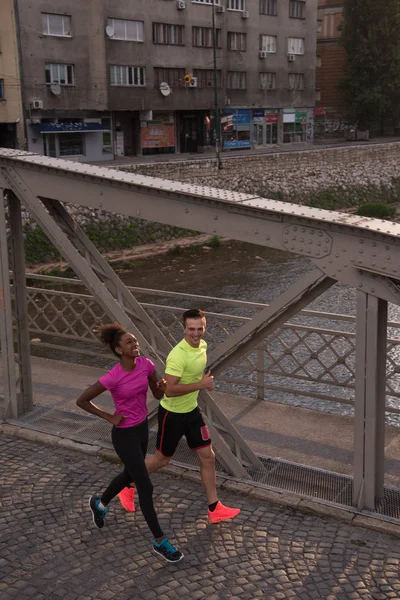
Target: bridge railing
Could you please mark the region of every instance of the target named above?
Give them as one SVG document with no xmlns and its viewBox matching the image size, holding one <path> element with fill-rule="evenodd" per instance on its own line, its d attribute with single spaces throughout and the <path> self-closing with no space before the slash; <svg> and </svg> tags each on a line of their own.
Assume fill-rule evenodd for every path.
<svg viewBox="0 0 400 600">
<path fill-rule="evenodd" d="M 355 316 L 305 310 L 261 342 L 257 348 L 225 370 L 217 378 L 217 390 L 250 397 L 306 406 L 313 409 L 338 411 L 344 414 L 351 414 L 354 401 L 355 379 Z M 96 330 L 99 325 L 109 321 L 108 316 L 78 280 L 29 274 L 27 291 L 32 354 L 100 366 L 110 365 L 110 355 L 97 339 Z M 180 317 L 183 311 L 198 305 L 207 312 L 206 338 L 210 352 L 257 312 L 265 308 L 266 304 L 134 287 L 130 287 L 131 291 L 172 344 L 176 343 L 182 336 Z M 387 360 L 386 407 L 390 422 L 400 423 L 400 323 L 390 321 Z"/>
</svg>

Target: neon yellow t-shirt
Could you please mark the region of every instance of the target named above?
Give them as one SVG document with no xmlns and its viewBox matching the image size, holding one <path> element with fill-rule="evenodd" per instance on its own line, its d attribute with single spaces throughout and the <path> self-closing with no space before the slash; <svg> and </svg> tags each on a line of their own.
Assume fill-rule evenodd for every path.
<svg viewBox="0 0 400 600">
<path fill-rule="evenodd" d="M 172 349 L 167 358 L 165 373 L 173 376 L 180 377 L 179 383 L 184 384 L 194 383 L 200 381 L 206 368 L 207 352 L 207 344 L 204 340 L 200 340 L 200 344 L 198 348 L 191 347 L 184 339 Z M 168 411 L 179 413 L 188 413 L 196 408 L 199 391 L 195 391 L 178 397 L 169 398 L 164 395 L 160 405 Z"/>
</svg>

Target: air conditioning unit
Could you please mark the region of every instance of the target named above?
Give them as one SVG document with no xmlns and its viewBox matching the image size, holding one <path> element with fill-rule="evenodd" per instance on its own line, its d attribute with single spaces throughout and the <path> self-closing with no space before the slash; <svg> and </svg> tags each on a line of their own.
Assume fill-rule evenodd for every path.
<svg viewBox="0 0 400 600">
<path fill-rule="evenodd" d="M 189 82 L 189 87 L 193 88 L 197 88 L 198 86 L 198 78 L 196 77 L 192 77 L 190 83 Z"/>
<path fill-rule="evenodd" d="M 294 62 L 295 60 L 295 55 L 293 54 L 288 54 L 288 62 Z"/>
<path fill-rule="evenodd" d="M 225 10 L 224 6 L 220 5 L 215 5 L 216 12 L 219 13 L 223 13 Z"/>
<path fill-rule="evenodd" d="M 176 8 L 179 10 L 184 10 L 186 8 L 186 4 L 185 0 L 177 0 L 176 3 Z"/>
<path fill-rule="evenodd" d="M 244 19 L 248 19 L 249 17 L 249 12 L 247 11 L 243 11 L 242 14 L 242 18 Z"/>
<path fill-rule="evenodd" d="M 36 110 L 43 109 L 43 101 L 39 99 L 33 99 L 30 103 L 31 108 Z"/>
<path fill-rule="evenodd" d="M 267 57 L 268 53 L 268 52 L 264 50 L 260 50 L 259 53 L 259 58 L 263 59 Z"/>
</svg>

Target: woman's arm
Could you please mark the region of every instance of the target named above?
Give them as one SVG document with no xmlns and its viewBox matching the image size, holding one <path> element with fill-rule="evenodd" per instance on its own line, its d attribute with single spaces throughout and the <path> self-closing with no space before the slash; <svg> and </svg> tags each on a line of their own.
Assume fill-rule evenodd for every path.
<svg viewBox="0 0 400 600">
<path fill-rule="evenodd" d="M 93 404 L 92 400 L 104 392 L 107 389 L 98 381 L 83 392 L 77 399 L 76 403 L 79 407 L 88 412 L 106 420 L 114 425 L 120 425 L 125 418 L 123 415 L 113 415 L 101 409 L 94 404 Z"/>
<path fill-rule="evenodd" d="M 154 371 L 152 375 L 148 377 L 149 386 L 151 390 L 153 395 L 157 400 L 161 400 L 163 398 L 166 388 L 166 383 L 165 379 L 157 380 L 157 377 L 155 372 Z"/>
</svg>

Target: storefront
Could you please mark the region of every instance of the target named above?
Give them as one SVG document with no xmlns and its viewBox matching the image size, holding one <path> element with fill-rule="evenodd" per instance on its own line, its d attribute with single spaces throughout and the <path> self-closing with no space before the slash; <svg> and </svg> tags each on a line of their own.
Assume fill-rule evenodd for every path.
<svg viewBox="0 0 400 600">
<path fill-rule="evenodd" d="M 301 110 L 299 111 L 293 108 L 283 109 L 283 143 L 303 143 L 307 141 L 307 114 L 306 110 Z"/>
<path fill-rule="evenodd" d="M 224 150 L 246 148 L 251 148 L 251 109 L 233 109 L 231 110 L 225 110 L 221 119 L 222 146 Z"/>
<path fill-rule="evenodd" d="M 28 129 L 28 144 L 29 150 L 46 156 L 73 160 L 83 162 L 93 162 L 113 159 L 113 150 L 111 136 L 111 120 L 108 116 L 100 119 L 60 119 L 56 121 L 48 119 L 43 119 L 38 123 L 31 123 Z"/>
<path fill-rule="evenodd" d="M 253 142 L 254 146 L 260 146 L 277 144 L 278 138 L 278 127 L 279 115 L 277 111 L 272 111 L 269 109 L 255 109 L 253 112 Z"/>
<path fill-rule="evenodd" d="M 170 153 L 176 152 L 175 131 L 175 125 L 174 114 L 171 112 L 154 112 L 150 111 L 151 120 L 141 121 L 141 149 L 143 155 Z"/>
</svg>

